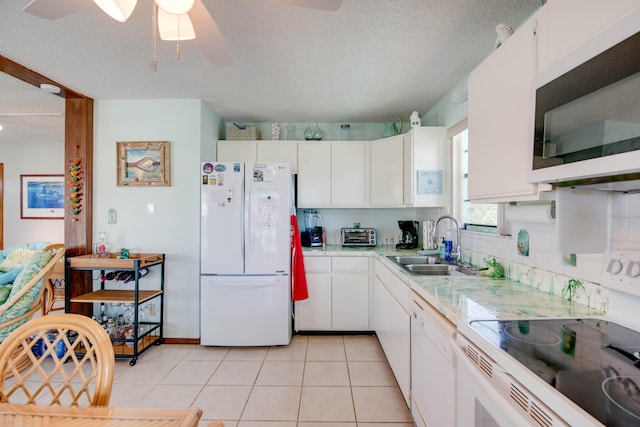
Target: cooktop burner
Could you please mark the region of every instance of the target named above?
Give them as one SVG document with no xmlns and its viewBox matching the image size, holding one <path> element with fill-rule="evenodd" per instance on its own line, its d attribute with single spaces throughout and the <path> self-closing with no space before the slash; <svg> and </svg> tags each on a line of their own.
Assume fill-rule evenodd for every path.
<svg viewBox="0 0 640 427">
<path fill-rule="evenodd" d="M 533 319 L 529 320 L 501 320 L 471 321 L 470 326 L 495 346 L 505 351 L 523 365 L 607 426 L 640 426 L 640 333 L 615 323 L 597 319 Z"/>
</svg>

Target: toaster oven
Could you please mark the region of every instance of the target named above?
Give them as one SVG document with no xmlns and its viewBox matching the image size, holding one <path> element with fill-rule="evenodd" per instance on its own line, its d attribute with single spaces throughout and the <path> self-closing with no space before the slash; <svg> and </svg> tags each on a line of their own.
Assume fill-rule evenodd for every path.
<svg viewBox="0 0 640 427">
<path fill-rule="evenodd" d="M 341 228 L 341 234 L 342 246 L 351 247 L 372 247 L 376 246 L 376 233 L 375 229 L 371 228 Z"/>
</svg>

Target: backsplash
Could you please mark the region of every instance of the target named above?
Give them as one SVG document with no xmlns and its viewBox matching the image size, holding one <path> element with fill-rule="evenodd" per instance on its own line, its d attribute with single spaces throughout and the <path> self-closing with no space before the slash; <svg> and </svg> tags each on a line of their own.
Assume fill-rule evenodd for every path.
<svg viewBox="0 0 640 427">
<path fill-rule="evenodd" d="M 465 262 L 484 267 L 486 258 L 495 257 L 505 268 L 505 274 L 509 277 L 536 288 L 608 313 L 633 327 L 640 328 L 640 321 L 635 320 L 640 309 L 640 299 L 607 289 L 599 285 L 607 253 L 593 254 L 576 254 L 576 266 L 563 263 L 563 255 L 557 251 L 556 224 L 540 224 L 512 223 L 512 236 L 498 236 L 472 232 L 463 232 L 463 257 Z M 610 193 L 608 204 L 608 222 L 601 225 L 608 228 L 610 236 L 606 252 L 613 250 L 640 250 L 640 194 L 628 194 Z M 517 236 L 520 229 L 526 229 L 529 235 L 529 256 L 519 255 L 517 244 Z"/>
</svg>

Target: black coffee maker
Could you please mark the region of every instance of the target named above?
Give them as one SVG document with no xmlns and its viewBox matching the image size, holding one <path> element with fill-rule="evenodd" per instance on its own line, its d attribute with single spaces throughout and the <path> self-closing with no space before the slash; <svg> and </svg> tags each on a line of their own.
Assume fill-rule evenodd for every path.
<svg viewBox="0 0 640 427">
<path fill-rule="evenodd" d="M 413 249 L 418 247 L 419 223 L 418 221 L 401 220 L 397 222 L 402 233 L 400 242 L 396 244 L 396 249 Z"/>
</svg>

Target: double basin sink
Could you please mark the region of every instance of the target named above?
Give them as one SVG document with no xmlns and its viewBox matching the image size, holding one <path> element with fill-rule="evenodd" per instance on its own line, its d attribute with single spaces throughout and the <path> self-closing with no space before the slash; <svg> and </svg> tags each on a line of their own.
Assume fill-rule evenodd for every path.
<svg viewBox="0 0 640 427">
<path fill-rule="evenodd" d="M 451 275 L 461 276 L 472 275 L 477 275 L 479 271 L 457 264 L 451 263 L 439 257 L 435 256 L 403 255 L 401 256 L 395 255 L 390 255 L 386 257 L 412 274 L 421 276 L 428 275 L 438 276 Z"/>
</svg>

